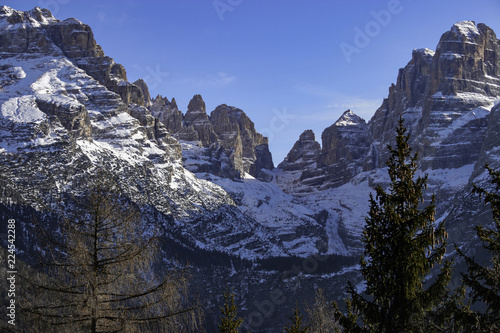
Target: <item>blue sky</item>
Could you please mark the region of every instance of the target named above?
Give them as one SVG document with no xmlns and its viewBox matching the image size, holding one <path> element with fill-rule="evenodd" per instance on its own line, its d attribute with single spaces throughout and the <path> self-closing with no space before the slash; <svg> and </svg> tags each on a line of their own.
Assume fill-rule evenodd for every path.
<svg viewBox="0 0 500 333">
<path fill-rule="evenodd" d="M 0 3 L 21 10 L 29 10 L 36 6 L 48 8 L 61 20 L 74 17 L 91 26 L 96 39 L 106 54 L 125 66 L 130 82 L 142 77 L 147 81 L 153 96 L 160 94 L 169 98 L 175 97 L 179 107 L 184 113 L 193 94 L 202 94 L 209 114 L 218 104 L 226 104 L 242 108 L 254 122 L 257 130 L 270 138 L 270 147 L 275 164 L 280 163 L 303 131 L 313 129 L 320 144 L 322 130 L 331 125 L 346 109 L 350 109 L 368 121 L 387 95 L 389 86 L 396 81 L 398 70 L 409 62 L 413 48 L 427 47 L 434 50 L 442 33 L 449 30 L 454 23 L 463 20 L 471 20 L 489 25 L 500 35 L 500 1 L 496 0 L 433 0 L 310 1 L 300 0 L 111 0 L 14 0 Z"/>
</svg>

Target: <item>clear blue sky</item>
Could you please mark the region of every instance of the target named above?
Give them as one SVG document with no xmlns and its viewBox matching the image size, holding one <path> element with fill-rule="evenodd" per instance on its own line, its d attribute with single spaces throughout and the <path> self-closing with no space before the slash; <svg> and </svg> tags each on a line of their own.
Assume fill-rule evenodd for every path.
<svg viewBox="0 0 500 333">
<path fill-rule="evenodd" d="M 348 107 L 368 121 L 387 95 L 390 84 L 396 81 L 398 69 L 406 65 L 411 58 L 412 49 L 426 47 L 434 50 L 442 33 L 449 30 L 456 21 L 471 20 L 489 25 L 500 35 L 500 0 L 441 0 L 437 1 L 399 0 L 342 1 L 310 0 L 156 0 L 11 0 L 0 3 L 21 10 L 29 10 L 36 6 L 48 8 L 61 20 L 74 17 L 91 26 L 96 39 L 106 54 L 125 66 L 130 82 L 142 77 L 148 82 L 152 96 L 160 94 L 169 98 L 175 97 L 180 109 L 185 112 L 190 98 L 197 93 L 202 94 L 209 112 L 222 103 L 242 108 L 255 123 L 257 130 L 270 137 L 270 146 L 275 164 L 281 161 L 304 130 L 313 129 L 320 143 L 323 129 L 330 126 Z M 359 37 L 359 30 L 369 34 L 365 38 Z"/>
</svg>

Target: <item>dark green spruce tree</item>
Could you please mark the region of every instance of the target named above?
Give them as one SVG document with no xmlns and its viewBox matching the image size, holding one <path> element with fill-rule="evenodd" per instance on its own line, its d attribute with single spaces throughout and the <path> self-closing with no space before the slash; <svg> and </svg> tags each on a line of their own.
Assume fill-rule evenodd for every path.
<svg viewBox="0 0 500 333">
<path fill-rule="evenodd" d="M 413 154 L 409 144 L 409 136 L 401 118 L 397 130 L 396 147 L 388 146 L 391 155 L 387 161 L 390 184 L 387 193 L 379 185 L 376 189 L 376 196 L 370 195 L 370 208 L 363 234 L 364 254 L 361 260 L 361 271 L 366 283 L 364 294 L 359 293 L 349 281 L 348 290 L 350 297 L 348 304 L 349 314 L 341 320 L 347 331 L 360 332 L 432 332 L 432 311 L 441 304 L 447 295 L 447 288 L 451 272 L 451 263 L 447 262 L 442 266 L 437 278 L 428 280 L 432 268 L 441 264 L 445 249 L 445 240 L 447 234 L 442 225 L 435 227 L 435 200 L 434 196 L 429 204 L 424 204 L 423 191 L 426 187 L 427 177 L 416 177 L 418 153 Z"/>
<path fill-rule="evenodd" d="M 234 300 L 235 294 L 227 288 L 223 295 L 224 299 L 224 303 L 223 307 L 220 307 L 221 314 L 220 318 L 220 322 L 218 325 L 218 333 L 237 333 L 244 319 L 238 317 L 238 310 L 235 304 Z"/>
<path fill-rule="evenodd" d="M 471 302 L 481 304 L 484 310 L 480 312 L 470 310 L 469 306 L 460 308 L 461 311 L 457 314 L 468 330 L 476 332 L 500 332 L 500 171 L 496 171 L 487 166 L 486 167 L 492 180 L 494 193 L 474 185 L 474 191 L 483 197 L 485 202 L 491 205 L 494 225 L 494 230 L 480 225 L 476 226 L 476 231 L 479 238 L 483 243 L 484 248 L 488 250 L 491 254 L 491 264 L 486 267 L 479 264 L 472 258 L 467 256 L 458 249 L 457 250 L 461 257 L 465 259 L 468 269 L 466 273 L 462 274 L 464 286 L 470 291 Z"/>
</svg>

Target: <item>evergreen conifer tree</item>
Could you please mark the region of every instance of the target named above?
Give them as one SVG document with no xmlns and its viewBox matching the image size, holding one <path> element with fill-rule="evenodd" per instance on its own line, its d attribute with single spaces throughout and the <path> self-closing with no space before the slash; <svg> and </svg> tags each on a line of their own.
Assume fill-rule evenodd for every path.
<svg viewBox="0 0 500 333">
<path fill-rule="evenodd" d="M 343 318 L 342 323 L 349 331 L 392 332 L 419 332 L 428 330 L 429 312 L 441 303 L 447 294 L 447 285 L 450 279 L 451 263 L 446 261 L 437 277 L 430 283 L 426 283 L 432 268 L 436 265 L 442 263 L 442 258 L 445 253 L 445 240 L 447 234 L 442 225 L 436 228 L 434 224 L 435 204 L 434 196 L 429 204 L 424 207 L 423 191 L 426 187 L 427 177 L 416 177 L 418 154 L 412 154 L 409 144 L 409 136 L 401 118 L 397 129 L 396 148 L 388 146 L 391 155 L 386 162 L 391 183 L 387 193 L 379 185 L 376 189 L 376 197 L 370 194 L 370 208 L 363 234 L 364 255 L 361 261 L 361 271 L 366 283 L 366 297 L 357 292 L 350 282 L 348 287 L 350 298 L 348 306 L 351 310 L 348 316 Z M 357 319 L 361 319 L 363 325 L 358 328 Z"/>
<path fill-rule="evenodd" d="M 467 328 L 476 332 L 500 332 L 500 171 L 496 171 L 492 169 L 487 165 L 486 167 L 492 179 L 492 184 L 496 192 L 492 192 L 474 185 L 474 192 L 484 197 L 485 203 L 490 203 L 492 211 L 495 229 L 491 229 L 480 225 L 475 228 L 479 239 L 483 242 L 483 246 L 491 253 L 491 266 L 487 267 L 478 264 L 474 259 L 464 254 L 457 248 L 458 253 L 465 259 L 468 269 L 466 273 L 462 274 L 463 278 L 463 283 L 470 291 L 471 301 L 475 303 L 483 303 L 485 310 L 481 312 L 472 311 L 468 306 L 462 306 L 458 315 Z"/>
<path fill-rule="evenodd" d="M 220 318 L 220 322 L 218 325 L 219 333 L 237 333 L 244 319 L 238 317 L 237 314 L 238 310 L 235 304 L 234 300 L 235 294 L 227 288 L 223 295 L 224 299 L 224 306 L 220 308 L 221 314 Z"/>
<path fill-rule="evenodd" d="M 298 306 L 297 304 L 294 310 L 293 315 L 289 316 L 290 322 L 289 326 L 285 327 L 285 332 L 288 333 L 307 333 L 309 328 L 307 326 L 303 327 L 302 323 L 303 317 L 300 313 L 300 311 Z"/>
</svg>

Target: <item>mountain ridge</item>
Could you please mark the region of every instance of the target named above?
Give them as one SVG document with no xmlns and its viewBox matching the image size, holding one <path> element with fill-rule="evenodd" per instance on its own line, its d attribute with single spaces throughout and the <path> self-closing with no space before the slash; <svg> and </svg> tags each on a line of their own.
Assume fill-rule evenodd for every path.
<svg viewBox="0 0 500 333">
<path fill-rule="evenodd" d="M 304 131 L 283 161 L 275 168 L 266 138 L 256 131 L 250 117 L 237 107 L 220 104 L 208 115 L 202 96 L 195 94 L 183 114 L 176 102 L 160 95 L 152 99 L 145 81 L 128 82 L 125 68 L 106 56 L 95 40 L 90 27 L 75 19 L 59 21 L 47 10 L 37 8 L 26 13 L 2 6 L 0 10 L 0 145 L 0 211 L 19 220 L 20 248 L 26 256 L 36 250 L 37 241 L 32 222 L 34 216 L 49 230 L 57 228 L 57 216 L 64 216 L 64 209 L 71 209 L 71 193 L 85 185 L 86 179 L 104 169 L 117 183 L 124 196 L 142 212 L 141 224 L 157 226 L 162 232 L 165 253 L 189 253 L 193 257 L 200 256 L 193 267 L 196 283 L 212 295 L 222 293 L 225 281 L 230 281 L 242 290 L 242 300 L 248 315 L 255 307 L 255 293 L 283 289 L 289 299 L 313 292 L 316 287 L 326 288 L 333 297 L 342 298 L 346 279 L 359 282 L 358 266 L 322 267 L 322 258 L 356 257 L 363 251 L 361 236 L 369 206 L 369 195 L 377 184 L 385 188 L 389 182 L 384 164 L 398 119 L 402 115 L 410 132 L 414 150 L 420 154 L 419 174 L 428 174 L 427 201 L 434 192 L 437 198 L 437 223 L 444 222 L 450 236 L 449 243 L 456 243 L 466 253 L 474 253 L 478 241 L 473 236 L 474 224 L 491 222 L 486 208 L 472 192 L 472 184 L 488 186 L 484 163 L 500 169 L 500 42 L 487 26 L 466 21 L 455 24 L 441 39 L 436 50 L 416 49 L 370 121 L 366 122 L 349 109 L 322 132 L 320 145 L 312 129 Z M 202 264 L 204 256 L 231 261 L 222 265 Z M 285 278 L 281 266 L 292 267 L 293 272 Z M 233 260 L 247 263 L 247 268 L 233 267 Z M 266 260 L 272 269 L 262 268 Z"/>
<path fill-rule="evenodd" d="M 86 171 L 95 168 L 97 163 L 114 161 L 115 168 L 126 160 L 130 179 L 136 178 L 137 168 L 146 168 L 150 174 L 160 174 L 168 196 L 153 205 L 168 215 L 173 213 L 168 202 L 173 195 L 191 214 L 178 210 L 178 218 L 198 219 L 203 210 L 192 204 L 198 201 L 215 212 L 227 206 L 234 211 L 222 230 L 230 230 L 243 219 L 250 221 L 249 228 L 266 230 L 254 244 L 268 242 L 269 250 L 242 250 L 250 256 L 284 255 L 288 253 L 308 254 L 320 251 L 314 243 L 327 241 L 328 253 L 359 253 L 357 238 L 363 225 L 361 215 L 349 207 L 355 203 L 345 203 L 345 188 L 361 192 L 352 196 L 361 201 L 374 185 L 387 183 L 382 173 L 386 150 L 399 115 L 403 115 L 412 135 L 413 144 L 422 157 L 421 171 L 431 170 L 430 184 L 439 197 L 455 196 L 458 187 L 467 185 L 473 170 L 478 173 L 477 160 L 489 160 L 480 154 L 483 138 L 488 131 L 488 119 L 495 100 L 499 98 L 498 62 L 491 63 L 500 48 L 494 32 L 486 26 L 468 21 L 458 23 L 442 36 L 436 52 L 426 49 L 415 49 L 407 66 L 399 71 L 397 84 L 391 86 L 387 97 L 368 123 L 349 110 L 322 132 L 322 146 L 317 142 L 312 131 L 305 131 L 284 160 L 275 170 L 267 139 L 255 131 L 254 124 L 241 109 L 221 104 L 208 115 L 201 95 L 194 95 L 184 115 L 175 102 L 159 95 L 152 99 L 145 81 L 127 82 L 124 68 L 105 55 L 94 39 L 90 27 L 75 19 L 59 21 L 46 10 L 36 8 L 29 12 L 19 12 L 4 6 L 0 8 L 0 16 L 6 41 L 22 39 L 28 29 L 32 37 L 21 49 L 5 43 L 1 47 L 4 97 L 2 107 L 2 127 L 13 129 L 1 132 L 6 143 L 1 151 L 11 154 L 24 152 L 19 145 L 50 154 L 54 146 L 64 147 L 74 157 L 87 158 Z M 469 148 L 460 150 L 461 157 L 449 158 L 454 152 L 429 143 L 428 137 L 438 138 L 442 142 L 460 142 Z M 224 247 L 185 225 L 194 243 L 219 249 Z M 141 191 L 152 191 L 149 187 L 138 187 L 124 180 L 123 185 L 132 197 L 143 198 Z M 201 199 L 192 201 L 194 197 L 176 194 L 180 184 Z M 460 170 L 459 182 L 449 187 L 450 170 Z M 257 206 L 270 209 L 262 216 L 253 206 Z M 209 186 L 211 198 L 197 191 Z M 238 245 L 245 237 L 236 232 L 234 240 Z M 450 204 L 448 199 L 438 210 L 442 214 Z M 489 135 L 489 146 L 496 146 L 493 136 Z M 282 212 L 273 212 L 271 207 L 282 206 Z M 326 203 L 324 193 L 329 193 L 332 203 Z M 441 155 L 446 156 L 447 164 L 440 164 Z M 123 166 L 116 177 L 123 178 Z M 463 52 L 454 57 L 450 51 Z M 442 110 L 448 105 L 454 110 Z M 13 135 L 17 131 L 27 136 Z M 19 97 L 19 89 L 26 92 Z M 258 181 L 268 182 L 265 187 Z M 273 203 L 272 197 L 281 198 Z"/>
</svg>

